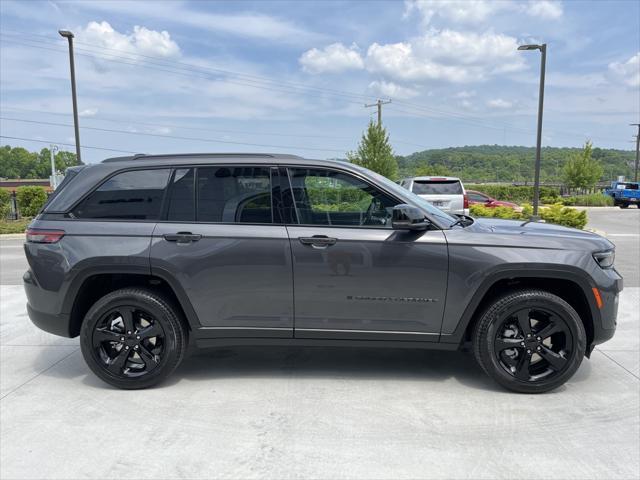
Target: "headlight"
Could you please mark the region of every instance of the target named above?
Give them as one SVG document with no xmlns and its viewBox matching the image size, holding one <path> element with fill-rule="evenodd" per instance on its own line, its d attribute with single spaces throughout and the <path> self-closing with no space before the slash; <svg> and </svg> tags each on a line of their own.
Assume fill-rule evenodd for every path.
<svg viewBox="0 0 640 480">
<path fill-rule="evenodd" d="M 609 268 L 613 267 L 614 263 L 615 255 L 615 250 L 610 250 L 608 251 L 593 253 L 593 257 L 598 264 L 599 264 L 601 268 Z"/>
</svg>

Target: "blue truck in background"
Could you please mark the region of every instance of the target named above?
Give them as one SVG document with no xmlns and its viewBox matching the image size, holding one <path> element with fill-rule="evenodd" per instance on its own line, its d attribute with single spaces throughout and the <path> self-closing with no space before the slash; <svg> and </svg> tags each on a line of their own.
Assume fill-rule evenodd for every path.
<svg viewBox="0 0 640 480">
<path fill-rule="evenodd" d="M 629 207 L 629 205 L 635 205 L 640 208 L 640 182 L 617 181 L 613 181 L 610 188 L 606 189 L 604 193 L 612 197 L 614 201 L 614 205 L 624 209 Z"/>
</svg>

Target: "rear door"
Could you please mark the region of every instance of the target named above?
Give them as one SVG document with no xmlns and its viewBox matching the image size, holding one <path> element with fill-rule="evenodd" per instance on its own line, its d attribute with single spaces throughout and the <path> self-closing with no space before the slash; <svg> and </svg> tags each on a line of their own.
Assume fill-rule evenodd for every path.
<svg viewBox="0 0 640 480">
<path fill-rule="evenodd" d="M 221 337 L 293 337 L 293 291 L 290 247 L 286 227 L 276 222 L 272 200 L 272 182 L 277 183 L 277 169 L 261 165 L 213 165 L 174 169 L 170 182 L 163 220 L 158 223 L 153 235 L 151 250 L 152 273 L 174 279 L 184 292 L 199 319 L 202 336 Z"/>
</svg>

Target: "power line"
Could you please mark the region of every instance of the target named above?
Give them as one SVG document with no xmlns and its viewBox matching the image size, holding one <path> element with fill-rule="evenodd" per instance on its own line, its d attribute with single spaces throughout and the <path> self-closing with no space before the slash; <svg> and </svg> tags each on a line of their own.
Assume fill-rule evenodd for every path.
<svg viewBox="0 0 640 480">
<path fill-rule="evenodd" d="M 367 108 L 373 107 L 377 107 L 377 123 L 378 127 L 382 127 L 382 105 L 391 103 L 391 99 L 384 101 L 380 99 L 379 99 L 373 104 L 365 104 L 364 107 Z"/>
<path fill-rule="evenodd" d="M 275 80 L 260 76 L 183 62 L 111 48 L 89 43 L 75 42 L 80 45 L 118 52 L 119 55 L 106 52 L 98 52 L 89 48 L 75 48 L 84 51 L 76 54 L 122 64 L 141 67 L 186 76 L 196 76 L 200 78 L 210 78 L 221 79 L 209 72 L 213 72 L 230 77 L 234 77 L 241 80 L 223 79 L 229 83 L 284 93 L 308 96 L 319 98 L 330 96 L 354 99 L 355 100 L 342 100 L 347 103 L 360 104 L 356 99 L 368 99 L 374 97 L 370 95 L 306 85 L 296 82 Z M 526 130 L 512 127 L 509 123 L 494 121 L 494 126 L 479 117 L 460 112 L 448 111 L 410 102 L 396 100 L 395 103 L 422 112 L 427 112 L 446 117 L 451 121 L 456 121 L 484 128 L 506 130 L 529 134 L 533 130 Z M 13 43 L 32 48 L 36 48 L 64 53 L 65 51 L 56 48 L 58 42 L 51 42 L 49 37 L 25 32 L 4 33 L 0 34 Z M 588 137 L 615 142 L 621 140 L 558 130 L 547 130 L 552 133 L 583 138 Z M 421 115 L 394 107 L 395 111 L 419 117 L 429 118 L 429 115 Z M 26 35 L 38 37 L 49 40 L 45 41 L 27 37 Z M 410 144 L 410 142 L 398 141 L 398 143 Z"/>
<path fill-rule="evenodd" d="M 157 134 L 142 132 L 132 132 L 124 130 L 110 129 L 98 127 L 82 126 L 82 129 L 122 134 L 144 136 L 182 140 L 197 141 L 201 142 L 231 144 L 235 145 L 290 149 L 306 150 L 328 152 L 337 152 L 344 153 L 347 149 L 334 149 L 311 147 L 287 146 L 282 145 L 264 144 L 249 143 L 224 140 L 216 140 L 193 137 L 186 137 L 174 135 Z M 70 124 L 11 118 L 9 117 L 0 117 L 0 120 L 11 121 L 36 124 L 53 126 L 74 127 Z"/>
<path fill-rule="evenodd" d="M 0 138 L 16 140 L 25 141 L 35 142 L 49 144 L 54 144 L 75 147 L 75 144 L 61 142 L 50 140 L 45 140 L 19 137 L 0 135 Z M 120 153 L 124 153 L 135 154 L 141 152 L 135 152 L 122 150 L 103 147 L 90 146 L 83 144 L 81 148 L 109 151 Z"/>
<path fill-rule="evenodd" d="M 127 120 L 126 123 L 136 126 L 142 126 L 166 128 L 173 128 L 182 130 L 195 131 L 224 133 L 248 135 L 274 136 L 281 137 L 304 138 L 312 138 L 338 140 L 345 140 L 352 141 L 354 137 L 323 135 L 298 134 L 274 132 L 261 132 L 234 130 L 218 129 L 199 127 L 192 127 L 174 124 L 160 123 L 155 123 Z M 49 111 L 28 109 L 13 107 L 1 107 L 0 111 L 9 111 L 60 116 L 68 118 L 70 114 Z M 125 123 L 120 115 L 117 119 L 106 118 L 103 114 L 98 116 L 86 117 L 83 121 L 96 121 L 114 123 L 121 125 Z M 432 147 L 426 145 L 394 138 L 392 143 L 398 143 L 428 149 Z"/>
</svg>

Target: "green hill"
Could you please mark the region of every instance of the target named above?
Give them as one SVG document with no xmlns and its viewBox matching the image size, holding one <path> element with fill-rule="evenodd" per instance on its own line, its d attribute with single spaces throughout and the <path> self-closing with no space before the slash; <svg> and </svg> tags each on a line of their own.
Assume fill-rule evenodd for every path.
<svg viewBox="0 0 640 480">
<path fill-rule="evenodd" d="M 487 145 L 426 150 L 409 155 L 397 157 L 401 177 L 420 175 L 449 175 L 461 177 L 464 181 L 520 182 L 533 180 L 533 174 L 536 148 L 530 147 Z M 636 152 L 620 150 L 593 148 L 593 157 L 602 163 L 604 170 L 604 180 L 615 179 L 619 174 L 631 179 Z M 542 149 L 541 172 L 541 181 L 546 182 L 556 182 L 560 180 L 563 166 L 572 153 L 581 151 L 581 148 L 564 148 L 546 147 Z"/>
</svg>

